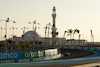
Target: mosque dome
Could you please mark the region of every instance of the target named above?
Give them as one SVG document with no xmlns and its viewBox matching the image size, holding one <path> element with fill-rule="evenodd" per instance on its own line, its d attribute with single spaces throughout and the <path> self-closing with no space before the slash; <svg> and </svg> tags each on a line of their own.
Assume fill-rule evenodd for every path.
<svg viewBox="0 0 100 67">
<path fill-rule="evenodd" d="M 34 31 L 29 31 L 25 33 L 24 36 L 25 37 L 32 37 L 33 35 L 39 37 L 38 33 Z"/>
</svg>

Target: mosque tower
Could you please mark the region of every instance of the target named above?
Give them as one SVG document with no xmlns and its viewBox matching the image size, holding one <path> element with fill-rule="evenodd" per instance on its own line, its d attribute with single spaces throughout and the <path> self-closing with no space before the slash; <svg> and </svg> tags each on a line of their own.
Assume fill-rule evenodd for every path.
<svg viewBox="0 0 100 67">
<path fill-rule="evenodd" d="M 56 19 L 55 21 L 56 15 L 56 10 L 54 6 L 53 9 L 53 15 L 52 13 L 53 21 L 52 32 L 52 37 L 54 38 L 55 37 L 55 33 L 57 29 L 55 25 L 55 23 Z"/>
</svg>

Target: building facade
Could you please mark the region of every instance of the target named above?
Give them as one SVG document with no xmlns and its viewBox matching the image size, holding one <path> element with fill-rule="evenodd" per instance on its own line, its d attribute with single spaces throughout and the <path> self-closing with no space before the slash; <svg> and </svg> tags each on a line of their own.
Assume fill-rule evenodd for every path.
<svg viewBox="0 0 100 67">
<path fill-rule="evenodd" d="M 26 41 L 32 41 L 33 39 L 36 40 L 41 41 L 43 39 L 34 31 L 30 31 L 26 32 L 26 33 L 21 36 L 23 37 L 15 37 L 14 40 L 15 42 Z"/>
<path fill-rule="evenodd" d="M 29 31 L 25 33 L 25 35 L 24 33 L 22 37 L 16 37 L 15 36 L 14 41 L 17 43 L 21 41 L 27 42 L 28 41 L 33 41 L 34 38 L 34 42 L 37 41 L 41 41 L 43 43 L 40 45 L 45 45 L 47 46 L 50 45 L 48 46 L 52 45 L 53 42 L 55 42 L 54 46 L 55 45 L 60 45 L 58 46 L 63 45 L 65 44 L 63 43 L 67 40 L 64 38 L 56 38 L 52 39 L 54 38 L 41 37 L 40 38 L 39 34 L 34 31 Z"/>
</svg>

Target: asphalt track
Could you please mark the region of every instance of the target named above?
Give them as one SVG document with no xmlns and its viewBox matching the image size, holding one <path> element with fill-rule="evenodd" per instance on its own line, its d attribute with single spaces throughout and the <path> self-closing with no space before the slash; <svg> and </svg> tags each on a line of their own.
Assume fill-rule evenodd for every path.
<svg viewBox="0 0 100 67">
<path fill-rule="evenodd" d="M 61 49 L 61 53 L 64 54 L 67 52 L 71 52 L 71 56 L 65 56 L 61 58 L 55 60 L 45 61 L 37 62 L 23 63 L 19 63 L 5 64 L 0 64 L 0 67 L 53 67 L 57 66 L 58 67 L 63 67 L 61 66 L 65 67 L 69 67 L 72 66 L 76 64 L 86 63 L 91 62 L 96 62 L 100 61 L 100 51 L 96 51 L 90 52 L 82 50 L 72 49 Z M 96 52 L 96 54 L 94 53 L 92 52 Z"/>
<path fill-rule="evenodd" d="M 58 60 L 65 59 L 76 58 L 88 56 L 93 55 L 96 53 L 94 52 L 84 50 L 74 49 L 60 49 L 62 55 L 63 53 L 64 57 L 57 59 Z M 71 54 L 71 56 L 65 56 L 66 52 L 72 53 Z"/>
<path fill-rule="evenodd" d="M 89 52 L 81 51 L 81 50 L 75 50 L 74 52 L 71 48 L 71 51 L 76 53 L 76 51 L 80 53 L 80 51 L 81 51 L 81 55 L 80 55 L 81 57 L 77 57 L 76 59 L 75 56 L 74 57 L 72 56 L 72 57 L 69 57 L 69 58 L 67 57 L 67 59 L 64 59 L 64 57 L 61 59 L 60 60 L 56 61 L 55 60 L 51 62 L 46 62 L 46 64 L 41 66 L 30 66 L 30 67 L 72 67 L 72 66 L 77 66 L 77 65 L 88 64 L 88 63 L 100 62 L 100 51 L 90 50 L 89 51 L 92 51 L 88 53 Z M 93 53 L 94 55 L 91 55 L 91 52 L 95 52 Z M 88 54 L 88 56 L 85 56 L 86 54 L 83 53 L 87 53 Z M 51 63 L 51 65 L 47 65 L 47 63 L 49 63 L 49 64 Z M 85 57 L 83 57 L 83 54 Z M 95 53 L 95 54 L 94 53 Z M 77 54 L 78 55 L 78 54 Z"/>
</svg>

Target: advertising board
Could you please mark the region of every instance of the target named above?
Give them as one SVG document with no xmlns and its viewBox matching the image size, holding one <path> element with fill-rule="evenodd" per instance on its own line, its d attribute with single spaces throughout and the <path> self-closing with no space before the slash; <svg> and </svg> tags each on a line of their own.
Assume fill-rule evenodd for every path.
<svg viewBox="0 0 100 67">
<path fill-rule="evenodd" d="M 44 57 L 45 55 L 45 51 L 24 51 L 26 52 L 22 52 L 22 58 L 29 58 L 40 57 Z"/>
<path fill-rule="evenodd" d="M 21 57 L 21 52 L 0 52 L 0 60 L 5 59 L 5 60 L 8 59 L 20 59 Z"/>
<path fill-rule="evenodd" d="M 53 55 L 55 56 L 51 56 L 51 59 L 56 59 L 57 57 L 57 55 Z"/>
<path fill-rule="evenodd" d="M 26 58 L 24 59 L 20 59 L 16 60 L 16 62 L 21 63 L 27 62 L 31 62 L 31 59 L 30 58 Z"/>
<path fill-rule="evenodd" d="M 22 58 L 26 58 L 37 57 L 38 56 L 38 52 L 36 51 L 23 51 L 22 54 Z"/>
<path fill-rule="evenodd" d="M 75 47 L 70 47 L 70 49 L 75 49 Z"/>
<path fill-rule="evenodd" d="M 38 57 L 40 58 L 33 58 L 32 57 L 31 62 L 42 61 L 43 61 L 43 57 Z"/>
<path fill-rule="evenodd" d="M 61 53 L 57 55 L 57 58 L 61 57 Z"/>
<path fill-rule="evenodd" d="M 69 49 L 69 47 L 65 46 L 61 47 L 64 48 Z"/>
<path fill-rule="evenodd" d="M 45 51 L 43 49 L 42 51 L 38 51 L 38 57 L 45 57 Z"/>
<path fill-rule="evenodd" d="M 47 56 L 49 57 L 44 57 L 43 60 L 51 60 L 51 56 Z"/>
<path fill-rule="evenodd" d="M 50 50 L 45 50 L 45 56 L 48 57 L 46 56 L 51 56 L 51 50 L 49 49 Z"/>
<path fill-rule="evenodd" d="M 97 48 L 91 48 L 93 47 L 89 48 L 89 50 L 97 50 Z"/>
<path fill-rule="evenodd" d="M 56 55 L 58 54 L 58 50 L 56 49 L 52 49 L 51 52 L 51 56 Z"/>
<path fill-rule="evenodd" d="M 1 65 L 3 63 L 16 63 L 16 60 L 0 60 Z"/>
<path fill-rule="evenodd" d="M 57 55 L 58 54 L 58 50 L 56 49 L 48 49 L 50 50 L 45 50 L 45 55 L 46 57 L 49 56 Z"/>
<path fill-rule="evenodd" d="M 82 47 L 76 47 L 76 49 L 82 49 Z"/>
<path fill-rule="evenodd" d="M 84 50 L 88 50 L 88 47 L 83 47 Z"/>
</svg>

